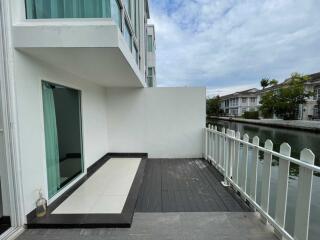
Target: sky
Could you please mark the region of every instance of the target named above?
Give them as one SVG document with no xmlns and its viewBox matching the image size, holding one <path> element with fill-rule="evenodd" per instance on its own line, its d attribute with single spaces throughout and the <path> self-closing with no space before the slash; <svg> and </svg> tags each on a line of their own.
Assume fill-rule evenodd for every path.
<svg viewBox="0 0 320 240">
<path fill-rule="evenodd" d="M 260 80 L 265 77 L 282 81 L 295 72 L 306 74 L 320 72 L 320 0 L 150 0 L 151 19 L 148 21 L 156 26 L 157 81 L 159 87 L 173 87 L 177 86 L 206 87 L 208 96 L 223 95 L 238 91 L 260 86 Z"/>
</svg>

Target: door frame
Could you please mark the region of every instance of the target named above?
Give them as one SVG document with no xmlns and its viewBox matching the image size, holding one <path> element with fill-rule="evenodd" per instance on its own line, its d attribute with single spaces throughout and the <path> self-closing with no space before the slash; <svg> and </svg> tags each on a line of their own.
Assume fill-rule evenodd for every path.
<svg viewBox="0 0 320 240">
<path fill-rule="evenodd" d="M 11 17 L 8 13 L 12 12 L 9 5 L 11 1 L 0 0 L 0 88 L 0 94 L 2 106 L 3 128 L 3 133 L 5 145 L 5 159 L 7 166 L 8 181 L 10 205 L 11 228 L 4 234 L 0 238 L 1 239 L 11 237 L 22 232 L 23 230 L 23 226 L 25 222 L 22 186 L 21 165 L 19 151 L 19 138 L 17 126 L 17 117 L 15 95 L 13 69 L 13 50 L 11 38 Z"/>
<path fill-rule="evenodd" d="M 47 164 L 46 160 L 44 166 L 45 164 L 44 173 L 45 178 L 44 180 L 46 188 L 45 190 L 45 194 L 49 205 L 62 195 L 65 192 L 69 189 L 81 179 L 85 176 L 86 172 L 85 166 L 84 147 L 84 142 L 83 144 L 84 139 L 83 132 L 83 117 L 82 94 L 82 89 L 79 88 L 74 86 L 71 86 L 67 84 L 50 80 L 47 79 L 49 78 L 41 78 L 40 82 L 41 100 L 41 109 L 42 109 L 41 113 L 42 117 L 43 141 L 45 141 L 45 136 L 44 138 L 45 132 L 44 122 L 43 104 L 43 100 L 42 83 L 46 83 L 78 91 L 79 95 L 78 97 L 79 103 L 79 115 L 80 133 L 80 137 L 81 159 L 81 164 L 82 172 L 75 177 L 69 182 L 64 186 L 57 191 L 52 197 L 49 197 L 48 190 L 48 182 L 47 168 Z M 44 148 L 45 160 L 46 158 L 46 152 Z"/>
</svg>

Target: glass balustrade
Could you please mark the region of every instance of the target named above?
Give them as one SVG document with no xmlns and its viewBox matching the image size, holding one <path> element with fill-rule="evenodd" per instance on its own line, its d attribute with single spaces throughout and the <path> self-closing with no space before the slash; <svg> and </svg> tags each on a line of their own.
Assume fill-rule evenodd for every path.
<svg viewBox="0 0 320 240">
<path fill-rule="evenodd" d="M 112 18 L 117 24 L 121 29 L 121 11 L 120 6 L 117 0 L 26 0 L 26 15 L 27 19 L 42 19 L 65 18 Z"/>
</svg>

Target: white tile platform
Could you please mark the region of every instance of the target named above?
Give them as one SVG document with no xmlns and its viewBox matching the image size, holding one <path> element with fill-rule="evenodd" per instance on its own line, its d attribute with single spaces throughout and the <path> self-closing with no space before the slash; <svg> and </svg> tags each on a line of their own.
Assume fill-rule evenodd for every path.
<svg viewBox="0 0 320 240">
<path fill-rule="evenodd" d="M 121 213 L 127 198 L 141 160 L 140 158 L 113 158 L 109 160 L 71 195 L 59 206 L 51 214 L 119 214 Z"/>
</svg>

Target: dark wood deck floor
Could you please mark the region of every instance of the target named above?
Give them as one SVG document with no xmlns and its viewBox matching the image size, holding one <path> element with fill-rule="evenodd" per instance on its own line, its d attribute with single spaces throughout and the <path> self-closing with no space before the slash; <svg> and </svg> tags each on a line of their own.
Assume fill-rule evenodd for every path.
<svg viewBox="0 0 320 240">
<path fill-rule="evenodd" d="M 143 183 L 141 187 L 136 207 L 136 212 L 239 212 L 250 211 L 246 204 L 230 189 L 223 187 L 221 184 L 223 177 L 215 168 L 202 159 L 148 159 L 147 162 Z"/>
</svg>

